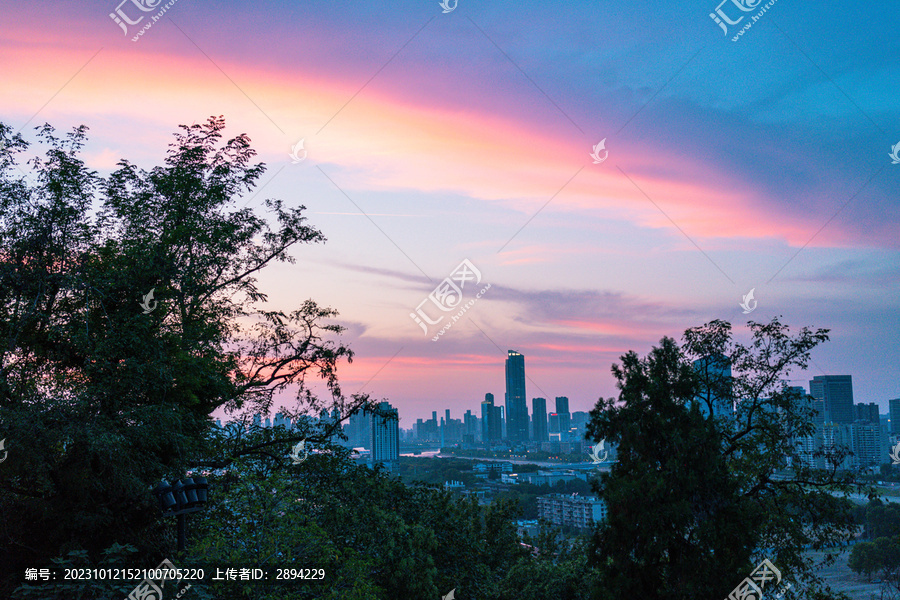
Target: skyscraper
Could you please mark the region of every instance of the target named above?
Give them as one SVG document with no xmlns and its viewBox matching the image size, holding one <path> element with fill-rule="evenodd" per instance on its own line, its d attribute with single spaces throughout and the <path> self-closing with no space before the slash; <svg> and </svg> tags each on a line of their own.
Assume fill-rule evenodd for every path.
<svg viewBox="0 0 900 600">
<path fill-rule="evenodd" d="M 490 393 L 485 393 L 485 399 L 482 403 L 482 438 L 484 443 L 488 444 L 502 440 L 502 407 L 494 406 L 494 396 Z"/>
<path fill-rule="evenodd" d="M 814 453 L 823 447 L 823 421 L 821 413 L 813 415 L 814 431 L 806 436 L 796 436 L 793 441 L 799 448 L 799 459 L 802 465 L 812 468 L 824 467 L 824 463 L 821 458 L 814 458 Z M 797 409 L 804 410 L 812 409 L 820 412 L 816 402 L 806 393 L 804 386 L 789 386 L 785 392 L 792 397 L 793 402 Z"/>
<path fill-rule="evenodd" d="M 485 399 L 481 404 L 481 423 L 482 433 L 481 438 L 484 443 L 488 443 L 491 441 L 490 426 L 493 415 L 492 416 L 493 402 L 493 394 L 489 393 L 485 393 Z"/>
<path fill-rule="evenodd" d="M 371 436 L 372 443 L 371 458 L 373 465 L 380 462 L 389 464 L 399 460 L 399 417 L 397 409 L 392 407 L 389 402 L 381 402 L 377 405 L 380 412 L 386 416 L 372 415 Z"/>
<path fill-rule="evenodd" d="M 864 421 L 875 424 L 878 424 L 880 421 L 878 405 L 875 403 L 859 403 L 855 405 L 855 421 Z"/>
<path fill-rule="evenodd" d="M 546 406 L 546 398 L 533 398 L 532 403 L 533 439 L 538 442 L 549 441 L 548 432 L 548 426 Z"/>
<path fill-rule="evenodd" d="M 698 403 L 701 413 L 708 415 L 711 409 L 713 417 L 734 414 L 734 403 L 731 378 L 732 372 L 730 361 L 727 356 L 719 355 L 710 355 L 694 361 L 693 366 L 700 378 L 701 390 L 695 399 Z"/>
<path fill-rule="evenodd" d="M 900 398 L 895 399 L 889 399 L 889 404 L 890 434 L 896 434 L 900 433 Z"/>
<path fill-rule="evenodd" d="M 548 420 L 549 426 L 548 431 L 549 431 L 548 435 L 549 439 L 556 441 L 561 441 L 560 425 L 559 416 L 557 413 L 550 413 L 548 416 Z"/>
<path fill-rule="evenodd" d="M 512 443 L 528 441 L 528 415 L 526 399 L 525 374 L 524 355 L 509 349 L 506 364 L 506 404 L 507 438 Z"/>
<path fill-rule="evenodd" d="M 567 397 L 556 397 L 555 400 L 556 408 L 556 412 L 559 416 L 559 428 L 562 440 L 567 440 L 571 425 L 570 422 L 569 401 Z"/>
<path fill-rule="evenodd" d="M 823 376 L 815 376 L 810 382 L 810 395 L 823 404 L 825 422 L 842 423 L 852 423 L 855 419 L 855 409 L 853 401 L 852 384 L 852 377 L 848 375 L 827 375 Z"/>
</svg>

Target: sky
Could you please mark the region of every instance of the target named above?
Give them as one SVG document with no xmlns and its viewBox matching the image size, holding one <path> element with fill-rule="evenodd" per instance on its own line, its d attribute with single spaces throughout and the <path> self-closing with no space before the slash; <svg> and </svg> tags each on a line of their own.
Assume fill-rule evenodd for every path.
<svg viewBox="0 0 900 600">
<path fill-rule="evenodd" d="M 863 12 L 844 3 L 746 0 L 545 2 L 399 1 L 388 3 L 305 0 L 301 2 L 162 0 L 0 2 L 0 120 L 34 141 L 34 128 L 46 122 L 63 131 L 84 123 L 91 129 L 84 159 L 103 176 L 123 157 L 146 169 L 161 163 L 176 127 L 224 114 L 228 134 L 246 133 L 267 168 L 261 187 L 236 203 L 260 208 L 265 197 L 306 206 L 308 219 L 329 241 L 292 250 L 297 263 L 272 266 L 258 279 L 272 309 L 292 310 L 308 297 L 337 310 L 355 359 L 338 370 L 343 390 L 389 400 L 400 412 L 402 428 L 449 407 L 453 419 L 478 408 L 487 391 L 502 402 L 507 349 L 525 354 L 527 398 L 568 396 L 572 412 L 618 394 L 610 368 L 629 349 L 645 355 L 664 335 L 678 339 L 686 328 L 725 318 L 744 341 L 749 320 L 831 329 L 831 340 L 813 351 L 809 371 L 789 374 L 793 385 L 806 385 L 815 374 L 851 374 L 856 402 L 875 402 L 887 413 L 887 399 L 900 397 L 898 293 L 900 289 L 900 167 L 889 156 L 900 140 L 900 20 L 894 2 L 869 2 Z"/>
</svg>

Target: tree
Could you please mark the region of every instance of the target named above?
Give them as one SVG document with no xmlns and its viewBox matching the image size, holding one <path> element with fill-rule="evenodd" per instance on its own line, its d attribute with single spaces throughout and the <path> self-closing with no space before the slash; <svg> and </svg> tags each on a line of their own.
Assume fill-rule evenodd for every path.
<svg viewBox="0 0 900 600">
<path fill-rule="evenodd" d="M 440 488 L 420 484 L 408 486 L 382 469 L 355 465 L 348 457 L 347 449 L 325 443 L 303 463 L 282 468 L 280 456 L 248 455 L 233 461 L 226 474 L 210 475 L 218 491 L 210 509 L 198 515 L 195 540 L 185 560 L 216 564 L 237 564 L 255 567 L 291 566 L 326 569 L 326 582 L 300 582 L 295 586 L 253 586 L 245 590 L 241 584 L 218 584 L 210 590 L 215 597 L 248 598 L 259 600 L 322 598 L 329 600 L 345 599 L 438 598 L 455 588 L 457 599 L 496 598 L 501 580 L 522 554 L 513 522 L 517 509 L 512 502 L 498 502 L 483 508 L 473 499 L 460 499 Z M 250 434 L 247 444 L 261 443 L 262 431 Z"/>
<path fill-rule="evenodd" d="M 343 397 L 336 377 L 339 362 L 352 359 L 352 352 L 335 339 L 343 328 L 326 322 L 338 313 L 308 300 L 291 312 L 265 310 L 266 294 L 256 286 L 255 276 L 274 261 L 293 262 L 289 250 L 299 244 L 323 242 L 325 236 L 305 222 L 302 206 L 287 209 L 280 200 L 265 200 L 265 218 L 235 204 L 255 187 L 266 166 L 252 163 L 254 153 L 245 134 L 223 141 L 224 120 L 219 116 L 200 125 L 182 126 L 163 165 L 145 172 L 124 159 L 106 180 L 87 168 L 79 155 L 88 135 L 83 125 L 60 139 L 48 124 L 38 129 L 39 140 L 48 147 L 44 157 L 30 160 L 31 172 L 24 177 L 18 158 L 30 145 L 0 123 L 0 424 L 9 454 L 0 471 L 0 595 L 8 596 L 11 574 L 29 566 L 48 565 L 51 558 L 84 548 L 95 562 L 113 542 L 132 543 L 149 564 L 165 550 L 166 529 L 148 489 L 162 477 L 182 477 L 186 467 L 203 460 L 225 466 L 238 457 L 264 453 L 304 437 L 326 439 L 340 430 L 340 422 L 260 441 L 254 446 L 228 446 L 225 454 L 211 457 L 204 445 L 210 430 L 211 410 L 267 412 L 276 393 L 297 389 L 297 416 L 336 406 L 345 418 L 367 402 L 367 397 Z M 325 381 L 331 398 L 312 395 L 306 378 L 318 377 Z"/>
<path fill-rule="evenodd" d="M 855 545 L 851 551 L 848 562 L 849 568 L 859 574 L 865 574 L 869 582 L 872 574 L 880 569 L 875 544 L 872 542 L 862 542 Z"/>
<path fill-rule="evenodd" d="M 562 600 L 586 600 L 590 599 L 596 573 L 588 566 L 588 545 L 585 539 L 563 540 L 556 529 L 548 525 L 547 521 L 541 521 L 540 532 L 535 540 L 525 535 L 525 543 L 533 549 L 534 554 L 523 555 L 509 571 L 501 586 L 500 600 L 519 600 L 523 598 Z"/>
<path fill-rule="evenodd" d="M 618 443 L 618 462 L 597 482 L 597 490 L 607 502 L 609 515 L 594 537 L 592 562 L 600 571 L 604 592 L 619 597 L 663 597 L 676 598 L 724 597 L 766 557 L 795 585 L 789 596 L 803 589 L 806 597 L 829 598 L 831 594 L 802 550 L 829 548 L 847 543 L 855 528 L 847 500 L 831 495 L 852 490 L 852 475 L 838 471 L 847 449 L 835 448 L 823 454 L 830 468 L 820 472 L 804 461 L 795 442 L 814 433 L 812 404 L 792 393 L 784 383 L 794 368 L 806 368 L 810 350 L 827 339 L 827 330 L 803 329 L 794 337 L 777 318 L 766 324 L 750 322 L 751 341 L 748 346 L 733 341 L 730 323 L 716 321 L 685 331 L 683 347 L 667 337 L 644 358 L 631 351 L 612 368 L 620 393 L 618 399 L 600 400 L 592 412 L 587 434 L 595 441 L 604 439 Z"/>
</svg>

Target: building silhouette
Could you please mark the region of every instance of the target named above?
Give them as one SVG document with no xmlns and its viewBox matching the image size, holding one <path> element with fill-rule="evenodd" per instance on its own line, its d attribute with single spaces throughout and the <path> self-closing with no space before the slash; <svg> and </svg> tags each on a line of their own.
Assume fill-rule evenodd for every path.
<svg viewBox="0 0 900 600">
<path fill-rule="evenodd" d="M 510 349 L 506 361 L 506 412 L 507 438 L 512 443 L 524 442 L 528 441 L 528 415 L 526 397 L 524 355 Z"/>
<path fill-rule="evenodd" d="M 390 469 L 393 463 L 399 460 L 399 417 L 397 409 L 392 407 L 389 402 L 379 402 L 377 407 L 381 415 L 372 414 L 371 433 L 372 446 L 371 451 L 371 461 L 373 466 L 378 463 L 383 463 Z"/>
<path fill-rule="evenodd" d="M 487 445 L 498 442 L 502 439 L 502 408 L 494 405 L 494 395 L 490 393 L 485 393 L 485 399 L 482 403 L 482 441 Z"/>
<path fill-rule="evenodd" d="M 538 442 L 544 442 L 549 440 L 548 433 L 548 425 L 546 399 L 538 397 L 532 399 L 532 405 L 533 439 Z"/>
<path fill-rule="evenodd" d="M 561 440 L 564 441 L 568 439 L 571 426 L 571 418 L 569 410 L 569 399 L 566 397 L 555 397 L 556 414 L 559 416 L 559 431 L 561 435 Z"/>
<path fill-rule="evenodd" d="M 858 422 L 861 421 L 876 424 L 880 424 L 879 406 L 875 403 L 859 403 L 855 405 L 855 416 L 854 421 Z"/>
<path fill-rule="evenodd" d="M 344 432 L 348 439 L 347 444 L 350 448 L 357 447 L 361 447 L 371 449 L 371 413 L 364 409 L 358 411 L 350 416 L 347 423 L 344 426 Z"/>
<path fill-rule="evenodd" d="M 890 433 L 893 434 L 900 434 L 900 398 L 895 399 L 891 399 L 888 401 L 889 405 Z"/>
<path fill-rule="evenodd" d="M 563 438 L 560 429 L 560 419 L 558 414 L 554 412 L 548 415 L 548 440 L 559 442 Z"/>
<path fill-rule="evenodd" d="M 853 401 L 852 380 L 851 375 L 826 375 L 824 376 L 815 376 L 810 382 L 810 393 L 817 401 L 822 403 L 824 423 L 830 423 L 849 424 L 855 421 L 855 409 Z"/>
<path fill-rule="evenodd" d="M 700 379 L 700 390 L 695 398 L 701 412 L 705 415 L 712 413 L 713 417 L 729 415 L 734 413 L 734 401 L 732 387 L 732 373 L 730 361 L 727 356 L 719 354 L 712 354 L 694 361 L 693 366 Z"/>
</svg>

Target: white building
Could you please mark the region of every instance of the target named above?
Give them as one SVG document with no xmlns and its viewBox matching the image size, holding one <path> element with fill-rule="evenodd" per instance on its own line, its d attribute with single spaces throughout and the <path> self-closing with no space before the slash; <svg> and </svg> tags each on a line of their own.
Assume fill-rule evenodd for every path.
<svg viewBox="0 0 900 600">
<path fill-rule="evenodd" d="M 587 497 L 576 495 L 551 494 L 537 497 L 539 517 L 547 520 L 556 525 L 565 525 L 583 529 L 591 527 L 594 522 L 606 519 L 607 509 L 604 501 L 594 497 Z"/>
</svg>

